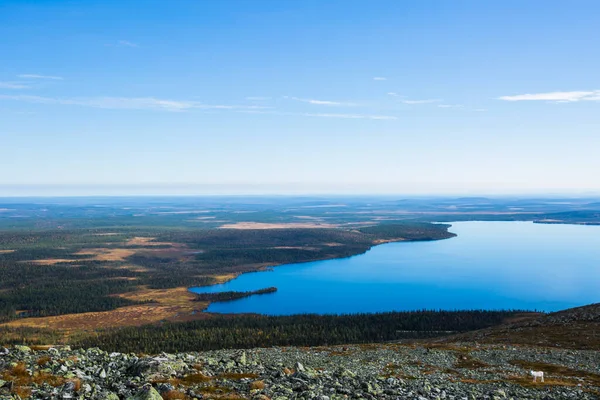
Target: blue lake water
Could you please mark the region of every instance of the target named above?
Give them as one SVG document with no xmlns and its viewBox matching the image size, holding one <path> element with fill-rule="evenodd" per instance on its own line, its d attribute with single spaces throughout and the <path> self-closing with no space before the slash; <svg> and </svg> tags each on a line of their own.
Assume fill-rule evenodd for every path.
<svg viewBox="0 0 600 400">
<path fill-rule="evenodd" d="M 212 303 L 207 311 L 222 313 L 257 313 L 273 315 L 286 315 L 300 313 L 329 314 L 429 309 L 523 309 L 553 311 L 600 301 L 600 226 L 560 225 L 535 224 L 530 222 L 454 222 L 450 230 L 459 236 L 442 241 L 390 243 L 374 247 L 366 253 L 348 258 L 284 265 L 269 271 L 245 274 L 225 284 L 190 289 L 195 292 L 248 291 L 274 286 L 279 289 L 276 293 L 251 297 L 229 302 Z"/>
</svg>

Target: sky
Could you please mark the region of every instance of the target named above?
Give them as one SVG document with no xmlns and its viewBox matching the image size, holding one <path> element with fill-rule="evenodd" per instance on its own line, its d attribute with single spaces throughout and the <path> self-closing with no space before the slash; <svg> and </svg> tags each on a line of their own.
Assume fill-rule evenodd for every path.
<svg viewBox="0 0 600 400">
<path fill-rule="evenodd" d="M 600 2 L 593 0 L 491 0 L 305 0 L 301 1 L 255 0 L 196 1 L 116 0 L 0 0 L 0 195 L 26 194 L 239 193 L 547 193 L 600 193 Z"/>
</svg>

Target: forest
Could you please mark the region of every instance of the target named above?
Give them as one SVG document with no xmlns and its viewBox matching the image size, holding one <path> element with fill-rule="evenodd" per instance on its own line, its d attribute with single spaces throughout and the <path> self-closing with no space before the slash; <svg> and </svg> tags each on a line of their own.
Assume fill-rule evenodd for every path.
<svg viewBox="0 0 600 400">
<path fill-rule="evenodd" d="M 126 328 L 116 331 L 110 331 L 91 336 L 77 343 L 79 347 L 99 347 L 108 351 L 158 353 L 163 351 L 168 352 L 197 351 L 226 348 L 243 348 L 281 346 L 314 346 L 359 343 L 371 343 L 426 338 L 440 336 L 498 325 L 507 319 L 516 315 L 519 311 L 416 311 L 367 314 L 339 315 L 317 315 L 269 316 L 247 315 L 218 317 L 183 323 L 168 323 L 158 326 L 146 326 L 139 328 Z"/>
<path fill-rule="evenodd" d="M 258 270 L 264 267 L 288 263 L 346 257 L 364 252 L 381 240 L 405 239 L 410 240 L 431 240 L 453 237 L 448 231 L 449 225 L 437 225 L 422 223 L 404 223 L 349 230 L 343 229 L 275 229 L 261 230 L 165 228 L 145 227 L 104 230 L 93 227 L 85 229 L 43 230 L 24 231 L 16 230 L 0 231 L 0 322 L 23 318 L 113 310 L 119 307 L 145 303 L 119 296 L 142 288 L 161 289 L 210 285 L 217 282 L 216 277 Z"/>
<path fill-rule="evenodd" d="M 96 324 L 69 337 L 68 342 L 134 349 L 136 340 L 149 352 L 155 342 L 166 349 L 178 342 L 186 348 L 244 347 L 277 344 L 323 344 L 396 340 L 405 337 L 422 337 L 446 331 L 462 331 L 496 324 L 511 313 L 484 312 L 383 314 L 379 315 L 262 317 L 258 316 L 217 317 L 202 312 L 211 301 L 225 301 L 256 294 L 235 292 L 194 296 L 186 288 L 223 282 L 240 274 L 283 264 L 347 257 L 363 253 L 375 245 L 390 241 L 438 240 L 451 238 L 450 226 L 439 221 L 480 220 L 528 220 L 538 222 L 599 223 L 598 199 L 560 201 L 475 198 L 415 198 L 399 199 L 366 197 L 312 198 L 267 198 L 206 197 L 202 198 L 110 198 L 54 199 L 0 199 L 0 343 L 52 340 L 58 343 L 66 340 L 59 330 L 44 329 L 52 318 L 102 313 Z M 156 315 L 149 325 L 123 328 L 131 318 L 110 313 L 142 307 L 146 315 Z M 63 326 L 60 319 L 53 326 Z M 39 322 L 27 323 L 39 317 Z"/>
</svg>

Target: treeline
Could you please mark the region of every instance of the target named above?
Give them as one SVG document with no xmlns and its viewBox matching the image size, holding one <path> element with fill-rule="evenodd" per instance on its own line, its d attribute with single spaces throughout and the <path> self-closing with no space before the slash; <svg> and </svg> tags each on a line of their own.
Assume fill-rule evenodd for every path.
<svg viewBox="0 0 600 400">
<path fill-rule="evenodd" d="M 360 232 L 373 236 L 377 239 L 391 240 L 401 238 L 407 240 L 416 241 L 439 240 L 454 237 L 457 235 L 448 231 L 450 224 L 442 224 L 420 223 L 413 222 L 404 224 L 392 223 L 383 224 L 359 229 Z"/>
<path fill-rule="evenodd" d="M 23 327 L 13 328 L 15 327 L 10 327 L 0 326 L 0 346 L 6 346 L 19 344 L 30 345 L 66 344 L 66 338 L 63 333 L 53 331 L 46 329 Z"/>
<path fill-rule="evenodd" d="M 217 292 L 211 293 L 196 293 L 196 297 L 195 301 L 203 301 L 218 302 L 231 301 L 255 295 L 260 295 L 273 293 L 277 291 L 277 287 L 271 287 L 267 288 L 261 289 L 260 290 L 240 292 L 238 291 Z"/>
<path fill-rule="evenodd" d="M 188 229 L 184 230 L 177 230 L 165 231 L 157 237 L 158 241 L 185 243 L 195 248 L 218 248 L 222 249 L 229 248 L 275 248 L 281 246 L 305 246 L 322 245 L 326 243 L 339 242 L 345 244 L 364 244 L 372 241 L 368 237 L 356 231 L 337 229 L 220 229 L 198 230 Z"/>
<path fill-rule="evenodd" d="M 0 322 L 7 321 L 18 317 L 45 316 L 94 311 L 104 311 L 138 303 L 113 295 L 131 291 L 136 289 L 140 283 L 135 280 L 140 274 L 134 271 L 109 268 L 105 268 L 98 262 L 80 265 L 66 264 L 44 265 L 37 265 L 25 262 L 4 261 L 0 256 Z"/>
<path fill-rule="evenodd" d="M 111 310 L 116 308 L 140 303 L 112 295 L 134 290 L 136 286 L 130 281 L 119 279 L 92 281 L 60 281 L 44 282 L 14 289 L 4 289 L 0 295 L 0 323 L 19 317 L 33 317 L 59 315 L 64 314 Z"/>
<path fill-rule="evenodd" d="M 83 347 L 99 347 L 109 351 L 157 353 L 164 352 L 196 351 L 227 348 L 245 348 L 279 346 L 310 346 L 384 342 L 412 338 L 424 338 L 442 335 L 446 332 L 461 332 L 494 326 L 515 315 L 517 311 L 415 311 L 371 314 L 337 315 L 299 315 L 274 317 L 256 315 L 218 316 L 208 319 L 182 323 L 166 323 L 160 326 L 149 326 L 125 328 L 114 331 L 108 331 L 79 341 L 76 345 Z"/>
</svg>

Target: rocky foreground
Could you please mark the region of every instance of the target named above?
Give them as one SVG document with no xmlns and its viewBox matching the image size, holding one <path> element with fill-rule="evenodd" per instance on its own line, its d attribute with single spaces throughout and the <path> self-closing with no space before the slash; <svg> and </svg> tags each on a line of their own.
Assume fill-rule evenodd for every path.
<svg viewBox="0 0 600 400">
<path fill-rule="evenodd" d="M 466 344 L 431 346 L 393 344 L 389 345 L 356 345 L 340 347 L 255 349 L 251 350 L 225 350 L 196 353 L 164 354 L 152 356 L 103 352 L 99 349 L 75 350 L 68 348 L 35 350 L 22 346 L 6 349 L 0 348 L 0 399 L 211 399 L 383 399 L 600 399 L 600 351 L 590 351 Z M 530 369 L 545 371 L 545 383 L 533 383 L 528 373 Z"/>
</svg>

